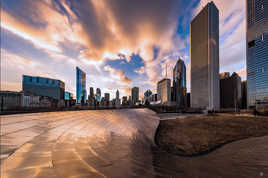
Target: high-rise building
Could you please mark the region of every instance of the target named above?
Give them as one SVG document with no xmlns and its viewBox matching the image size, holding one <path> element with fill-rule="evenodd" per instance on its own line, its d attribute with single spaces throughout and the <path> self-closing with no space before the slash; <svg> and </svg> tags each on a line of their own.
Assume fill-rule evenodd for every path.
<svg viewBox="0 0 268 178">
<path fill-rule="evenodd" d="M 223 73 L 219 76 L 221 76 L 220 81 L 220 107 L 223 108 L 240 108 L 241 106 L 241 78 L 238 74 L 234 73 L 233 72 L 232 76 L 228 75 L 230 73 Z"/>
<path fill-rule="evenodd" d="M 161 103 L 162 104 L 166 104 L 171 101 L 171 83 L 170 79 L 165 78 L 163 79 L 157 83 L 157 93 L 158 99 Z"/>
<path fill-rule="evenodd" d="M 172 99 L 176 104 L 178 106 L 182 107 L 186 107 L 187 99 L 186 81 L 186 68 L 183 60 L 179 59 L 176 64 L 173 70 L 173 88 L 172 86 L 173 92 L 173 99 Z"/>
<path fill-rule="evenodd" d="M 145 105 L 149 105 L 150 101 L 150 98 L 152 94 L 152 91 L 150 89 L 148 90 L 144 93 L 144 103 Z"/>
<path fill-rule="evenodd" d="M 189 93 L 187 93 L 187 108 L 190 108 L 191 106 L 191 102 L 190 97 L 191 99 L 191 94 Z"/>
<path fill-rule="evenodd" d="M 246 109 L 247 107 L 247 81 L 243 81 L 241 87 L 241 93 L 242 97 L 241 102 L 241 107 L 242 109 Z"/>
<path fill-rule="evenodd" d="M 119 90 L 117 90 L 116 93 L 116 100 L 119 100 Z"/>
<path fill-rule="evenodd" d="M 92 87 L 90 87 L 90 97 L 94 98 L 94 88 Z"/>
<path fill-rule="evenodd" d="M 122 104 L 123 106 L 127 106 L 128 104 L 128 100 L 127 96 L 123 96 L 122 99 Z"/>
<path fill-rule="evenodd" d="M 87 96 L 86 87 L 86 76 L 85 72 L 83 72 L 80 68 L 76 67 L 76 97 L 77 103 L 82 103 L 83 105 L 86 101 Z"/>
<path fill-rule="evenodd" d="M 219 12 L 217 8 L 213 2 L 209 2 L 203 9 L 191 22 L 191 35 L 190 39 L 191 47 L 191 106 L 194 108 L 218 109 L 220 105 L 219 86 Z"/>
<path fill-rule="evenodd" d="M 36 76 L 31 76 L 23 75 L 22 84 L 22 90 L 25 92 L 29 92 L 36 95 L 40 96 L 44 96 L 51 97 L 51 98 L 59 100 L 63 100 L 65 95 L 65 83 L 57 79 L 53 79 Z"/>
<path fill-rule="evenodd" d="M 98 88 L 96 90 L 96 100 L 99 102 L 101 102 L 101 90 L 102 89 Z"/>
<path fill-rule="evenodd" d="M 108 93 L 104 93 L 104 101 L 106 106 L 109 106 L 110 98 L 110 94 Z"/>
<path fill-rule="evenodd" d="M 121 104 L 121 102 L 119 94 L 119 90 L 117 90 L 116 93 L 116 97 L 114 101 L 114 104 L 116 108 L 119 108 Z"/>
<path fill-rule="evenodd" d="M 132 104 L 136 105 L 135 104 L 139 101 L 139 88 L 137 87 L 133 87 L 132 90 L 131 98 Z"/>
<path fill-rule="evenodd" d="M 247 8 L 247 30 L 246 34 L 247 42 L 247 103 L 249 108 L 255 107 L 257 103 L 268 104 L 268 0 L 246 0 Z"/>
<path fill-rule="evenodd" d="M 73 94 L 69 92 L 66 91 L 65 94 L 64 99 L 67 100 L 72 100 L 73 98 Z"/>
<path fill-rule="evenodd" d="M 96 102 L 94 94 L 94 88 L 92 87 L 91 86 L 89 90 L 90 92 L 88 98 L 88 102 L 89 106 L 95 106 L 95 100 Z"/>
</svg>

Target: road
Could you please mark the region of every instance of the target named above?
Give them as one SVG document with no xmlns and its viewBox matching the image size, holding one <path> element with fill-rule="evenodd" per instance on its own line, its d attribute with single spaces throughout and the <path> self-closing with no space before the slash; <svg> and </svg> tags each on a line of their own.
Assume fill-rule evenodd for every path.
<svg viewBox="0 0 268 178">
<path fill-rule="evenodd" d="M 127 110 L 78 111 L 23 114 L 5 116 L 1 116 L 1 178 L 20 178 L 24 177 L 61 178 L 110 177 L 114 178 L 143 177 L 157 177 L 206 178 L 211 177 L 215 178 L 230 177 L 268 177 L 268 137 L 253 138 L 235 142 L 224 146 L 206 155 L 195 157 L 185 157 L 175 156 L 158 149 L 154 142 L 154 136 L 159 120 L 158 116 L 152 111 L 145 109 L 131 109 Z"/>
</svg>

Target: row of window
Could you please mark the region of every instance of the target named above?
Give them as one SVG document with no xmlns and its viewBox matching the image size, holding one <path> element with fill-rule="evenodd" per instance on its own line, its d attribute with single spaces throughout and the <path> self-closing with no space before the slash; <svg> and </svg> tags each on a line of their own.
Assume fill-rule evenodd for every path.
<svg viewBox="0 0 268 178">
<path fill-rule="evenodd" d="M 255 40 L 251 40 L 253 41 L 248 42 L 248 48 L 251 48 L 255 46 Z M 264 41 L 264 34 L 260 35 L 261 42 L 262 41 Z"/>
<path fill-rule="evenodd" d="M 46 80 L 46 84 L 50 83 L 49 82 L 49 80 L 51 80 L 53 85 L 54 83 L 55 85 L 55 80 L 47 79 Z M 39 83 L 40 83 L 40 78 L 38 77 L 36 77 L 36 82 Z M 33 77 L 30 77 L 29 80 L 31 82 L 33 82 Z"/>
</svg>

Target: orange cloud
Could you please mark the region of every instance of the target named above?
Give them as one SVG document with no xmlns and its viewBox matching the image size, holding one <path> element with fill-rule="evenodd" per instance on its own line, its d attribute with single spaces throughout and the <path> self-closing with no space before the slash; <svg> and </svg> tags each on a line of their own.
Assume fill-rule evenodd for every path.
<svg viewBox="0 0 268 178">
<path fill-rule="evenodd" d="M 107 66 L 104 67 L 104 70 L 109 72 L 110 73 L 113 78 L 114 76 L 114 78 L 119 80 L 121 84 L 128 85 L 131 83 L 131 79 L 126 76 L 123 70 L 117 70 L 107 65 Z"/>
</svg>

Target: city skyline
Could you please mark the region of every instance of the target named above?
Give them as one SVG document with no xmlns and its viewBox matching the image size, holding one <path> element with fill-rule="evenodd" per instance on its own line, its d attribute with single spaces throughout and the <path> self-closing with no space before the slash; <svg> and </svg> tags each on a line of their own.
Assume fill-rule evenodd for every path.
<svg viewBox="0 0 268 178">
<path fill-rule="evenodd" d="M 168 78 L 172 78 L 172 69 L 179 55 L 184 60 L 187 70 L 187 91 L 190 91 L 190 81 L 189 32 L 190 22 L 194 17 L 208 1 L 193 1 L 186 3 L 182 1 L 170 1 L 165 2 L 165 8 L 158 12 L 157 8 L 161 1 L 156 1 L 154 6 L 150 1 L 143 4 L 142 2 L 131 3 L 133 11 L 121 13 L 134 13 L 139 10 L 142 14 L 134 18 L 130 15 L 129 19 L 120 19 L 118 9 L 119 0 L 112 5 L 103 0 L 107 12 L 111 13 L 111 23 L 106 24 L 104 20 L 108 14 L 98 15 L 100 4 L 92 2 L 96 10 L 96 14 L 90 14 L 77 3 L 69 1 L 49 1 L 45 3 L 37 1 L 9 1 L 3 2 L 1 26 L 2 30 L 1 63 L 2 67 L 1 90 L 21 90 L 21 74 L 61 79 L 66 84 L 66 90 L 75 93 L 75 66 L 82 68 L 87 75 L 86 90 L 91 86 L 98 87 L 105 93 L 111 93 L 111 98 L 115 98 L 115 93 L 118 88 L 122 96 L 129 95 L 132 87 L 139 86 L 141 91 L 140 96 L 149 88 L 155 93 L 157 81 L 165 76 L 165 68 L 168 63 Z M 216 0 L 215 3 L 220 10 L 220 71 L 236 72 L 241 75 L 243 80 L 245 79 L 245 60 L 245 2 L 220 1 Z M 98 29 L 105 29 L 97 33 L 104 33 L 105 39 L 96 34 L 94 39 L 92 33 L 84 23 L 93 24 L 94 18 L 87 21 L 82 17 L 86 15 L 92 15 L 98 23 Z M 87 41 L 83 43 L 75 31 L 79 29 L 89 34 L 83 34 Z M 128 20 L 133 25 L 132 34 L 126 39 L 129 34 L 125 31 Z M 33 5 L 40 11 L 39 15 L 34 15 Z M 125 9 L 129 8 L 127 3 L 120 2 Z M 118 36 L 118 44 L 110 40 Z M 137 27 L 142 23 L 146 23 L 142 30 Z M 163 25 L 162 19 L 172 19 Z M 46 12 L 55 18 L 45 17 Z M 91 58 L 88 50 L 91 46 L 92 51 Z M 16 9 L 23 7 L 23 12 Z M 176 7 L 171 10 L 166 10 L 171 7 Z M 236 61 L 235 65 L 230 62 Z M 89 2 L 88 7 L 92 7 Z"/>
</svg>

